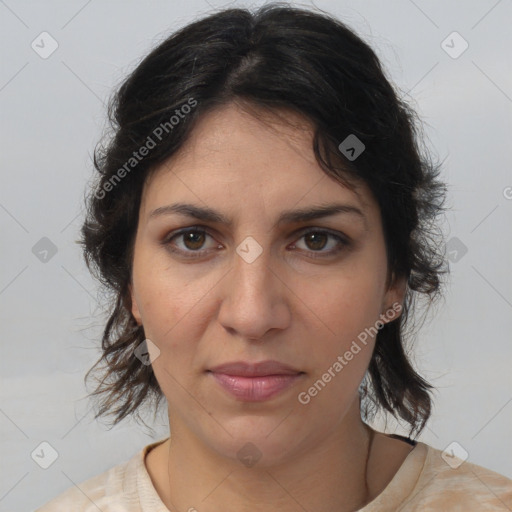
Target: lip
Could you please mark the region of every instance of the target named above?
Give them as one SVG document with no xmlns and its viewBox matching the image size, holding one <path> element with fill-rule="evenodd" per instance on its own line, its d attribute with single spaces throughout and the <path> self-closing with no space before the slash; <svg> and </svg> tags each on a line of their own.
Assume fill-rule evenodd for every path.
<svg viewBox="0 0 512 512">
<path fill-rule="evenodd" d="M 216 373 L 235 376 L 250 377 L 260 377 L 274 375 L 292 375 L 301 373 L 301 371 L 290 366 L 273 360 L 269 360 L 265 361 L 252 363 L 248 362 L 240 361 L 222 364 L 212 368 L 209 371 Z"/>
<path fill-rule="evenodd" d="M 213 368 L 208 371 L 220 386 L 226 391 L 239 400 L 249 402 L 256 402 L 268 400 L 271 398 L 284 391 L 291 386 L 304 375 L 304 372 L 277 361 L 264 361 L 259 363 L 236 362 L 223 364 Z"/>
</svg>

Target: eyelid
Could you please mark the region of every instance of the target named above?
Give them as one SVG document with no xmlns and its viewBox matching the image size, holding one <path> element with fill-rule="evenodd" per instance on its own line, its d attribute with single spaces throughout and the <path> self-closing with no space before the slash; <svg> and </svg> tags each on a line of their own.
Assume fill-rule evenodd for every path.
<svg viewBox="0 0 512 512">
<path fill-rule="evenodd" d="M 313 258 L 327 258 L 335 255 L 352 243 L 351 238 L 342 232 L 332 230 L 324 227 L 306 226 L 295 231 L 290 237 L 296 242 L 309 233 L 320 233 L 328 235 L 337 240 L 340 245 L 335 249 L 328 251 L 318 251 L 306 250 L 305 252 Z M 164 237 L 160 243 L 169 250 L 174 253 L 178 253 L 189 259 L 197 258 L 210 251 L 209 249 L 202 249 L 195 251 L 184 251 L 181 249 L 170 249 L 171 241 L 190 232 L 194 232 L 209 236 L 215 240 L 210 228 L 200 225 L 193 225 L 173 231 Z"/>
<path fill-rule="evenodd" d="M 318 233 L 325 234 L 338 241 L 335 248 L 328 251 L 321 251 L 305 250 L 305 251 L 309 258 L 316 259 L 327 259 L 335 257 L 341 252 L 350 248 L 353 244 L 351 238 L 341 232 L 331 230 L 327 228 L 310 226 L 299 230 L 294 233 L 293 237 L 296 241 L 292 244 L 294 245 L 304 237 L 310 233 Z"/>
<path fill-rule="evenodd" d="M 191 226 L 175 230 L 170 233 L 163 238 L 160 243 L 165 247 L 168 247 L 173 239 L 177 238 L 186 234 L 190 232 L 198 233 L 206 235 L 215 240 L 215 237 L 211 233 L 209 229 L 203 226 Z M 193 253 L 199 254 L 206 250 L 202 249 L 197 251 L 186 251 L 192 254 Z M 182 250 L 178 250 L 175 252 L 179 252 Z"/>
<path fill-rule="evenodd" d="M 311 232 L 317 232 L 326 233 L 334 237 L 337 237 L 342 239 L 348 243 L 351 239 L 347 235 L 342 232 L 328 228 L 324 227 L 308 226 L 309 227 L 302 228 L 294 232 L 292 236 L 294 237 L 298 236 L 302 236 Z"/>
</svg>

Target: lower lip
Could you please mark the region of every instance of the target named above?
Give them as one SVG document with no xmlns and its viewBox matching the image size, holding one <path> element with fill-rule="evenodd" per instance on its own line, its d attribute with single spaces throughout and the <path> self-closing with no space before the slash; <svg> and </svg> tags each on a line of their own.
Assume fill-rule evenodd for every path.
<svg viewBox="0 0 512 512">
<path fill-rule="evenodd" d="M 248 377 L 229 375 L 218 373 L 210 372 L 219 384 L 227 391 L 238 399 L 249 402 L 255 402 L 267 400 L 271 398 L 293 385 L 303 374 L 281 375 L 274 375 L 254 377 Z"/>
</svg>

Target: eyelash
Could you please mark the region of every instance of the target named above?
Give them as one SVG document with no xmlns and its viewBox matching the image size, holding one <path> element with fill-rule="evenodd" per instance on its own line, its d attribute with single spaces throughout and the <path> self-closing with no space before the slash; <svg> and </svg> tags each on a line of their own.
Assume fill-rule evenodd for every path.
<svg viewBox="0 0 512 512">
<path fill-rule="evenodd" d="M 166 249 L 173 253 L 178 253 L 186 258 L 193 259 L 202 257 L 209 250 L 202 250 L 194 251 L 190 250 L 184 251 L 183 250 L 174 248 L 171 243 L 176 238 L 191 233 L 197 233 L 203 235 L 207 235 L 213 238 L 205 229 L 199 226 L 194 226 L 171 233 L 162 240 L 161 243 Z M 337 248 L 325 252 L 317 251 L 305 251 L 313 258 L 324 258 L 336 255 L 351 244 L 348 239 L 339 235 L 323 229 L 314 228 L 300 233 L 299 240 L 311 233 L 326 235 L 337 240 L 338 244 Z"/>
</svg>

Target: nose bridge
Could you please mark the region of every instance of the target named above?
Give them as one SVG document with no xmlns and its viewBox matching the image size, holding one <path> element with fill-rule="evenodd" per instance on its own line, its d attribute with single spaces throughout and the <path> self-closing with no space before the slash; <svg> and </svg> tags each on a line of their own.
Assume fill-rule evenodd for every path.
<svg viewBox="0 0 512 512">
<path fill-rule="evenodd" d="M 238 332 L 241 337 L 256 339 L 263 337 L 266 331 L 275 327 L 284 328 L 289 319 L 289 313 L 283 291 L 286 287 L 280 286 L 280 281 L 276 276 L 275 264 L 272 260 L 271 253 L 268 246 L 264 247 L 251 237 L 247 237 L 237 246 L 233 261 L 233 266 L 222 298 L 219 319 L 224 327 Z"/>
<path fill-rule="evenodd" d="M 248 236 L 237 246 L 233 264 L 233 272 L 232 276 L 235 293 L 246 295 L 249 299 L 253 296 L 263 298 L 268 295 L 272 288 L 271 281 L 275 279 L 272 269 L 271 253 L 269 248 L 260 244 L 254 237 Z"/>
</svg>

